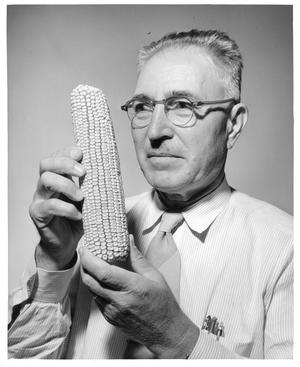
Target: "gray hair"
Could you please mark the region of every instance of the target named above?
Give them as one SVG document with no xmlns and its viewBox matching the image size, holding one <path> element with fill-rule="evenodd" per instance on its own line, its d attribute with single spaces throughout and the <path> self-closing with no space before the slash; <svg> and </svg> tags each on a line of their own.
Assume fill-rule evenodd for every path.
<svg viewBox="0 0 300 367">
<path fill-rule="evenodd" d="M 241 90 L 241 82 L 243 63 L 241 54 L 237 43 L 233 40 L 224 32 L 216 30 L 201 30 L 193 29 L 187 32 L 175 32 L 167 34 L 157 41 L 155 41 L 144 47 L 139 51 L 138 58 L 138 67 L 140 71 L 144 64 L 153 56 L 160 51 L 169 48 L 179 48 L 183 49 L 192 45 L 200 47 L 208 52 L 216 66 L 216 70 L 226 89 L 226 98 L 234 98 L 239 99 Z"/>
</svg>

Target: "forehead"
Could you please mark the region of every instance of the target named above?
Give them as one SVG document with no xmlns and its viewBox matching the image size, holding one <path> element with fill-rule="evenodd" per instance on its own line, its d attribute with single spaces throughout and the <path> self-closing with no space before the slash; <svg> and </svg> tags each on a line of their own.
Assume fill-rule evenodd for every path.
<svg viewBox="0 0 300 367">
<path fill-rule="evenodd" d="M 192 46 L 182 49 L 170 48 L 160 51 L 149 59 L 143 66 L 138 78 L 135 94 L 144 94 L 154 99 L 160 99 L 165 98 L 173 91 L 186 91 L 192 94 L 199 99 L 220 99 L 224 97 L 224 86 L 217 73 L 217 67 L 214 63 L 212 58 L 206 51 L 194 46 Z"/>
</svg>

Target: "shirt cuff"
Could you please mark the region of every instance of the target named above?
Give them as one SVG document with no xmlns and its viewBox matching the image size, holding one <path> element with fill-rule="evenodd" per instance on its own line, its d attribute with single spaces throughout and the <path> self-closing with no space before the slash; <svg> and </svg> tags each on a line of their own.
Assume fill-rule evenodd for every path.
<svg viewBox="0 0 300 367">
<path fill-rule="evenodd" d="M 68 269 L 64 270 L 56 271 L 51 271 L 38 267 L 36 269 L 36 276 L 35 285 L 30 298 L 35 301 L 46 303 L 54 303 L 61 302 L 67 293 L 74 271 L 79 260 L 79 257 L 76 251 L 74 262 L 72 267 Z"/>
<path fill-rule="evenodd" d="M 212 334 L 207 334 L 205 331 L 201 330 L 200 331 L 199 337 L 195 346 L 192 352 L 189 356 L 189 359 L 238 359 L 243 357 L 232 351 L 228 349 L 218 341 L 217 342 Z"/>
</svg>

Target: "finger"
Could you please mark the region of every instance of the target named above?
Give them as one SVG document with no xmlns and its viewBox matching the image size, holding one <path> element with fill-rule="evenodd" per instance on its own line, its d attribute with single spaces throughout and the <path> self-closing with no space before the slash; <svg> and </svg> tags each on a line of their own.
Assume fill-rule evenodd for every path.
<svg viewBox="0 0 300 367">
<path fill-rule="evenodd" d="M 58 157 L 63 156 L 71 158 L 78 162 L 80 162 L 81 161 L 83 157 L 83 153 L 80 147 L 76 146 L 69 146 L 71 147 L 66 147 L 55 152 L 50 156 L 54 157 Z"/>
<path fill-rule="evenodd" d="M 149 279 L 157 281 L 161 279 L 161 275 L 156 268 L 152 266 L 135 245 L 133 236 L 131 234 L 130 236 L 130 260 L 133 271 Z"/>
<path fill-rule="evenodd" d="M 116 309 L 108 299 L 107 301 L 104 297 L 96 296 L 95 295 L 94 300 L 106 321 L 115 326 L 119 326 L 118 319 L 116 316 L 116 312 L 115 314 Z"/>
<path fill-rule="evenodd" d="M 104 261 L 98 257 L 92 254 L 86 247 L 82 247 L 79 251 L 82 265 L 85 270 L 96 279 L 104 286 L 110 288 L 114 290 L 129 290 L 134 288 L 137 282 L 137 274 L 126 270 L 114 265 L 109 264 Z"/>
<path fill-rule="evenodd" d="M 55 193 L 63 194 L 68 198 L 74 201 L 83 201 L 83 194 L 82 192 L 71 179 L 52 172 L 46 171 L 41 176 L 38 183 L 37 194 L 40 198 L 46 199 L 50 198 Z"/>
<path fill-rule="evenodd" d="M 40 174 L 41 176 L 44 172 L 48 171 L 63 175 L 69 175 L 79 177 L 81 177 L 85 175 L 86 171 L 83 165 L 79 163 L 75 160 L 69 157 L 63 156 L 59 156 L 55 157 L 48 157 L 44 159 L 41 160 L 40 165 Z"/>
<path fill-rule="evenodd" d="M 94 300 L 97 305 L 102 313 L 102 315 L 105 311 L 105 307 L 107 304 L 107 300 L 102 297 L 101 297 L 97 295 L 95 295 Z"/>
<path fill-rule="evenodd" d="M 80 267 L 80 271 L 83 283 L 87 286 L 92 293 L 108 301 L 112 299 L 113 296 L 112 291 L 106 288 L 102 287 L 98 281 L 94 278 L 84 269 L 82 265 Z"/>
<path fill-rule="evenodd" d="M 71 203 L 67 203 L 59 199 L 52 198 L 50 199 L 37 201 L 34 206 L 31 210 L 32 217 L 38 219 L 36 220 L 44 221 L 51 217 L 56 216 L 61 217 L 65 217 L 72 220 L 81 220 L 82 216 L 81 212 Z"/>
</svg>

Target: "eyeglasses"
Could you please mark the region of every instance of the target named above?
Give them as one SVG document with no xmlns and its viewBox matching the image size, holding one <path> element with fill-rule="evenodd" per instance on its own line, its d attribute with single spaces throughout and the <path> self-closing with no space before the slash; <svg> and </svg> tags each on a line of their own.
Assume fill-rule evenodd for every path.
<svg viewBox="0 0 300 367">
<path fill-rule="evenodd" d="M 177 126 L 184 127 L 189 127 L 194 125 L 198 118 L 203 118 L 212 111 L 221 110 L 227 112 L 232 107 L 232 103 L 238 103 L 238 100 L 233 98 L 213 101 L 192 101 L 187 97 L 179 97 L 176 96 L 157 101 L 146 98 L 135 97 L 125 103 L 121 108 L 124 112 L 125 110 L 134 129 L 146 127 L 151 121 L 154 109 L 157 104 L 163 104 L 166 116 L 170 122 Z M 218 107 L 212 108 L 208 107 L 211 105 L 228 103 L 229 102 L 233 102 L 226 108 Z"/>
</svg>

